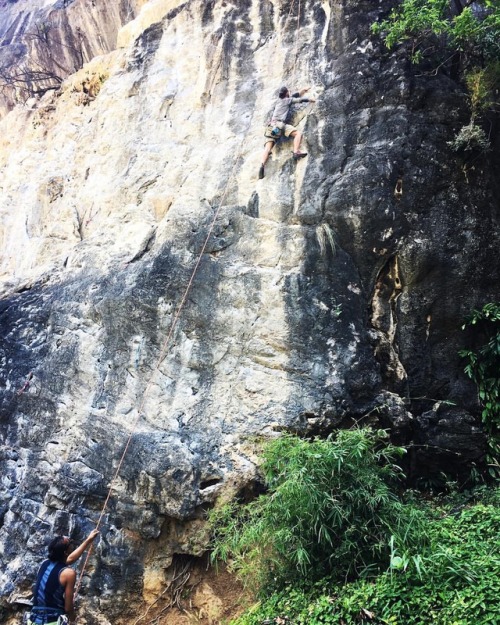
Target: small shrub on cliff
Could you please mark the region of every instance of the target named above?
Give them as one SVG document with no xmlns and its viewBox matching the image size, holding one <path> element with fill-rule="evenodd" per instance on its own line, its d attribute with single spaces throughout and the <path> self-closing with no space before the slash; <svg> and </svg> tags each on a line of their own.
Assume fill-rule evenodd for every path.
<svg viewBox="0 0 500 625">
<path fill-rule="evenodd" d="M 231 561 L 234 570 L 244 579 L 253 580 L 258 587 L 281 587 L 289 582 L 314 581 L 328 575 L 337 580 L 351 579 L 387 568 L 396 552 L 412 564 L 418 561 L 409 554 L 411 543 L 423 538 L 422 518 L 417 508 L 404 508 L 394 489 L 400 472 L 394 461 L 405 451 L 387 443 L 385 432 L 357 429 L 340 432 L 334 437 L 309 441 L 288 434 L 268 444 L 264 452 L 263 471 L 268 492 L 245 506 L 230 504 L 214 512 L 211 519 L 214 534 L 213 557 Z"/>
<path fill-rule="evenodd" d="M 448 142 L 453 151 L 458 152 L 464 151 L 467 152 L 473 151 L 484 152 L 490 149 L 490 142 L 485 132 L 482 128 L 471 121 L 468 125 L 462 127 L 458 133 L 452 141 Z"/>
<path fill-rule="evenodd" d="M 490 109 L 495 109 L 498 105 L 498 90 L 500 87 L 500 61 L 490 63 L 487 67 L 481 68 L 476 67 L 465 74 L 465 79 L 469 95 L 471 114 L 471 118 L 474 119 Z"/>
<path fill-rule="evenodd" d="M 388 19 L 372 25 L 372 32 L 382 35 L 388 49 L 407 41 L 410 45 L 410 55 L 413 62 L 419 62 L 431 50 L 435 55 L 438 45 L 438 38 L 446 33 L 449 28 L 445 15 L 447 0 L 403 0 L 399 6 L 392 10 Z M 429 47 L 430 40 L 433 46 Z"/>
</svg>

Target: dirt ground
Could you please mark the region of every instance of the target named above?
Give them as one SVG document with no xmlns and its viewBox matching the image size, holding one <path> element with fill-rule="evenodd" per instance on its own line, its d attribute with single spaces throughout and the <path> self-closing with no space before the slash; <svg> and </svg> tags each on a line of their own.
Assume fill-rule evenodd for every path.
<svg viewBox="0 0 500 625">
<path fill-rule="evenodd" d="M 255 603 L 255 599 L 251 593 L 243 588 L 242 584 L 224 567 L 219 567 L 217 571 L 202 560 L 192 566 L 184 576 L 179 576 L 180 584 L 169 589 L 152 604 L 138 618 L 133 625 L 225 625 L 242 613 L 246 608 Z"/>
</svg>

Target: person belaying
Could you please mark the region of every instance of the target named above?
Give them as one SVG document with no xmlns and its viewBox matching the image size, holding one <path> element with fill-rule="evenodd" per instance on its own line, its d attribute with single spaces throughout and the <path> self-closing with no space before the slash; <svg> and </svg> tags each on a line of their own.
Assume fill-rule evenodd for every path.
<svg viewBox="0 0 500 625">
<path fill-rule="evenodd" d="M 279 90 L 278 99 L 276 103 L 269 123 L 266 129 L 265 136 L 267 140 L 262 158 L 262 163 L 259 172 L 259 180 L 264 177 L 265 165 L 270 154 L 275 144 L 281 136 L 289 137 L 293 137 L 293 158 L 297 160 L 304 157 L 308 154 L 299 150 L 302 138 L 302 133 L 292 125 L 287 123 L 287 119 L 291 106 L 294 104 L 305 102 L 315 102 L 315 98 L 303 98 L 304 94 L 309 91 L 309 87 L 303 89 L 291 95 L 287 87 L 285 86 Z"/>
<path fill-rule="evenodd" d="M 74 593 L 76 578 L 76 572 L 69 566 L 78 560 L 100 532 L 95 528 L 84 541 L 76 548 L 70 538 L 66 536 L 57 536 L 50 543 L 48 547 L 48 559 L 41 564 L 34 588 L 33 603 L 28 620 L 28 625 L 62 625 L 66 623 L 71 623 L 74 619 Z"/>
</svg>

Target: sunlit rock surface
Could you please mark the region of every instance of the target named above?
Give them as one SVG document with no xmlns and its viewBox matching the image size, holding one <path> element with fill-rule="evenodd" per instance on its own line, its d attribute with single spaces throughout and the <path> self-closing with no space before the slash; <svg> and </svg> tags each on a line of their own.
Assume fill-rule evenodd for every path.
<svg viewBox="0 0 500 625">
<path fill-rule="evenodd" d="M 474 388 L 464 377 L 458 351 L 465 341 L 460 324 L 473 307 L 498 298 L 498 135 L 492 132 L 493 152 L 472 158 L 452 152 L 448 143 L 468 120 L 464 93 L 447 75 L 422 76 L 396 54 L 388 54 L 370 34 L 370 24 L 389 11 L 392 1 L 327 0 L 152 1 L 117 35 L 118 49 L 93 60 L 65 81 L 62 90 L 12 110 L 0 123 L 1 352 L 0 475 L 0 596 L 6 614 L 20 598 L 26 598 L 45 545 L 54 533 L 84 534 L 96 524 L 110 486 L 111 494 L 101 525 L 102 537 L 82 580 L 87 623 L 128 623 L 161 588 L 176 557 L 200 556 L 206 544 L 203 515 L 219 494 L 249 490 L 257 480 L 255 435 L 273 436 L 281 429 L 322 434 L 365 418 L 391 429 L 397 442 L 418 444 L 409 464 L 415 475 L 436 446 L 441 466 L 453 460 L 453 470 L 485 454 Z M 276 148 L 263 180 L 258 179 L 264 124 L 280 85 L 310 86 L 317 103 L 296 107 L 295 122 L 304 133 L 308 157 L 295 164 L 288 141 Z"/>
</svg>

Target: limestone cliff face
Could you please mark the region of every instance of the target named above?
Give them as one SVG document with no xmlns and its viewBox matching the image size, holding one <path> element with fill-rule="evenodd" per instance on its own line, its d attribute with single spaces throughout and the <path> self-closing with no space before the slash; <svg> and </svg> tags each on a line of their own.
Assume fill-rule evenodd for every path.
<svg viewBox="0 0 500 625">
<path fill-rule="evenodd" d="M 115 49 L 117 34 L 120 27 L 134 18 L 138 9 L 148 0 L 115 0 L 108 2 L 101 0 L 0 0 L 0 116 L 4 115 L 17 102 L 24 102 L 33 94 L 43 93 L 47 89 L 57 88 L 64 79 L 92 58 Z"/>
<path fill-rule="evenodd" d="M 49 535 L 59 532 L 81 536 L 96 523 L 111 484 L 111 497 L 103 518 L 102 537 L 83 580 L 87 623 L 125 623 L 161 591 L 175 557 L 201 554 L 205 546 L 203 515 L 219 494 L 249 489 L 258 478 L 253 435 L 273 436 L 278 429 L 323 433 L 366 416 L 392 429 L 395 441 L 419 443 L 412 453 L 413 470 L 424 472 L 438 457 L 452 470 L 484 453 L 474 390 L 461 373 L 462 319 L 474 306 L 499 298 L 498 212 L 498 137 L 493 132 L 494 151 L 471 161 L 451 151 L 448 142 L 469 119 L 462 90 L 447 75 L 421 76 L 401 56 L 386 53 L 370 35 L 370 24 L 389 11 L 393 1 L 351 0 L 153 0 L 118 34 L 118 50 L 97 58 L 66 80 L 61 91 L 12 111 L 0 123 L 1 352 L 0 473 L 0 597 L 6 611 L 28 591 Z M 304 133 L 308 157 L 295 164 L 288 141 L 276 148 L 263 180 L 257 180 L 265 121 L 280 85 L 310 86 L 318 102 L 297 107 L 294 121 Z"/>
</svg>

